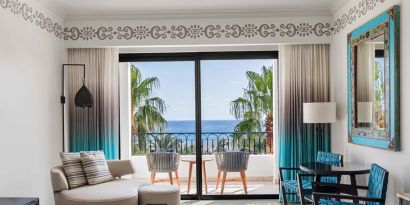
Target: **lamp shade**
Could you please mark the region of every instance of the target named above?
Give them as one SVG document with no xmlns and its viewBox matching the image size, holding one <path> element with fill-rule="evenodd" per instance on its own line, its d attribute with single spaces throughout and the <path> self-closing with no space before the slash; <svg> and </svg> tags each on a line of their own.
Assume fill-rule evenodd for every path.
<svg viewBox="0 0 410 205">
<path fill-rule="evenodd" d="M 313 103 L 303 103 L 303 122 L 306 123 L 332 123 L 336 122 L 336 103 L 332 102 L 317 102 Z"/>
<path fill-rule="evenodd" d="M 93 105 L 93 97 L 91 93 L 85 85 L 84 84 L 76 94 L 75 97 L 75 106 L 83 108 L 91 108 Z"/>
<path fill-rule="evenodd" d="M 357 109 L 358 117 L 358 122 L 361 123 L 372 123 L 372 114 L 373 116 L 372 109 L 373 103 L 371 102 L 358 102 Z"/>
</svg>

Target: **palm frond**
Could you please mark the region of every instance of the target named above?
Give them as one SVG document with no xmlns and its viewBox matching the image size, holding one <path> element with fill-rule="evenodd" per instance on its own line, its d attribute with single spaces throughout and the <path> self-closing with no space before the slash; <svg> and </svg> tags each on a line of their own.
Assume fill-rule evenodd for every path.
<svg viewBox="0 0 410 205">
<path fill-rule="evenodd" d="M 230 106 L 230 113 L 238 120 L 242 120 L 235 126 L 235 131 L 241 131 L 239 132 L 248 131 L 248 132 L 255 131 L 261 131 L 263 124 L 263 119 L 267 116 L 271 115 L 273 111 L 273 76 L 272 67 L 268 68 L 264 66 L 261 69 L 261 74 L 253 71 L 247 71 L 246 76 L 248 80 L 248 87 L 243 89 L 243 96 L 231 101 Z"/>
<path fill-rule="evenodd" d="M 166 110 L 166 104 L 164 100 L 158 97 L 153 97 L 154 90 L 160 87 L 160 80 L 156 77 L 152 77 L 144 78 L 141 72 L 135 65 L 131 65 L 131 97 L 132 121 L 134 130 L 132 131 L 143 133 L 143 132 L 160 131 L 164 130 L 167 126 L 167 122 L 163 116 L 163 114 Z"/>
</svg>

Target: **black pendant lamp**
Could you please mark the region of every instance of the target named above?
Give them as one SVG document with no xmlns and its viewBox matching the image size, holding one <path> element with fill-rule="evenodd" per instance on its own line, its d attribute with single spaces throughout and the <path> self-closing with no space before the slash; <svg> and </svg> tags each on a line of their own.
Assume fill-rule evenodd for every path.
<svg viewBox="0 0 410 205">
<path fill-rule="evenodd" d="M 60 99 L 60 100 L 63 106 L 62 105 L 63 117 L 63 151 L 65 151 L 65 145 L 64 143 L 65 139 L 64 134 L 65 136 L 65 119 L 64 115 L 65 115 L 64 105 L 66 100 L 65 99 L 65 68 L 66 66 L 81 67 L 83 68 L 83 78 L 82 80 L 83 84 L 81 88 L 79 89 L 75 95 L 74 101 L 76 107 L 85 108 L 91 108 L 93 105 L 93 97 L 91 93 L 87 87 L 85 85 L 85 64 L 63 64 L 62 69 L 63 67 L 62 74 L 62 95 Z"/>
<path fill-rule="evenodd" d="M 91 108 L 93 105 L 93 97 L 91 93 L 85 85 L 85 77 L 83 80 L 83 84 L 82 86 L 76 94 L 75 97 L 75 105 L 76 107 L 87 108 Z"/>
<path fill-rule="evenodd" d="M 82 67 L 83 69 L 83 77 L 82 81 L 83 83 L 82 87 L 78 90 L 75 96 L 74 102 L 76 107 L 87 108 L 91 108 L 93 105 L 93 97 L 91 93 L 87 87 L 85 85 L 85 64 L 63 64 L 63 80 L 62 78 L 63 84 L 62 82 L 63 88 L 63 94 L 61 98 L 61 103 L 65 104 L 64 84 L 65 76 L 64 78 L 65 72 L 64 73 L 65 66 L 73 66 Z"/>
</svg>

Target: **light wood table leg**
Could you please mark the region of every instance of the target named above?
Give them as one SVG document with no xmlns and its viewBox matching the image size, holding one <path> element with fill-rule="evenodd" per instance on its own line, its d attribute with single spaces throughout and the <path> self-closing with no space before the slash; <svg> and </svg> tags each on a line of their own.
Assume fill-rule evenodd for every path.
<svg viewBox="0 0 410 205">
<path fill-rule="evenodd" d="M 218 171 L 217 179 L 215 180 L 217 180 L 216 183 L 216 189 L 218 189 L 220 181 L 220 179 L 221 171 Z"/>
<path fill-rule="evenodd" d="M 221 194 L 223 194 L 226 180 L 227 173 L 225 170 L 223 173 L 222 185 L 221 190 Z"/>
<path fill-rule="evenodd" d="M 169 172 L 169 176 L 170 184 L 173 185 L 173 179 L 172 172 Z"/>
<path fill-rule="evenodd" d="M 194 162 L 189 162 L 189 170 L 188 183 L 188 187 L 187 194 L 189 194 L 191 185 L 192 175 L 192 170 Z"/>
<path fill-rule="evenodd" d="M 178 171 L 179 170 L 175 171 L 176 178 L 178 186 L 180 187 L 180 181 Z"/>
<path fill-rule="evenodd" d="M 240 174 L 244 190 L 245 194 L 249 193 L 247 191 L 247 182 L 246 175 L 244 171 L 240 171 Z"/>
<path fill-rule="evenodd" d="M 203 176 L 205 184 L 204 183 L 205 187 L 205 193 L 208 194 L 208 190 L 207 177 L 206 172 L 206 168 L 205 164 L 206 165 L 205 161 L 202 161 L 202 164 Z"/>
<path fill-rule="evenodd" d="M 153 171 L 151 173 L 151 184 L 154 184 L 155 180 L 155 177 L 156 173 L 157 172 Z"/>
</svg>

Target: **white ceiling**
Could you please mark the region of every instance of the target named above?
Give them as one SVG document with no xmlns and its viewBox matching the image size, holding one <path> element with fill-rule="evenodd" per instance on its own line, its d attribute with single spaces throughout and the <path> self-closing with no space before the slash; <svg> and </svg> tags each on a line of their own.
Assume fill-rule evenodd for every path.
<svg viewBox="0 0 410 205">
<path fill-rule="evenodd" d="M 173 13 L 196 12 L 204 13 L 209 12 L 234 12 L 238 13 L 243 12 L 250 12 L 267 11 L 280 13 L 291 12 L 295 13 L 302 12 L 316 14 L 330 15 L 336 9 L 348 2 L 348 0 L 37 0 L 45 6 L 59 15 L 64 18 L 69 18 L 79 16 L 109 15 L 140 14 L 154 14 Z"/>
</svg>

